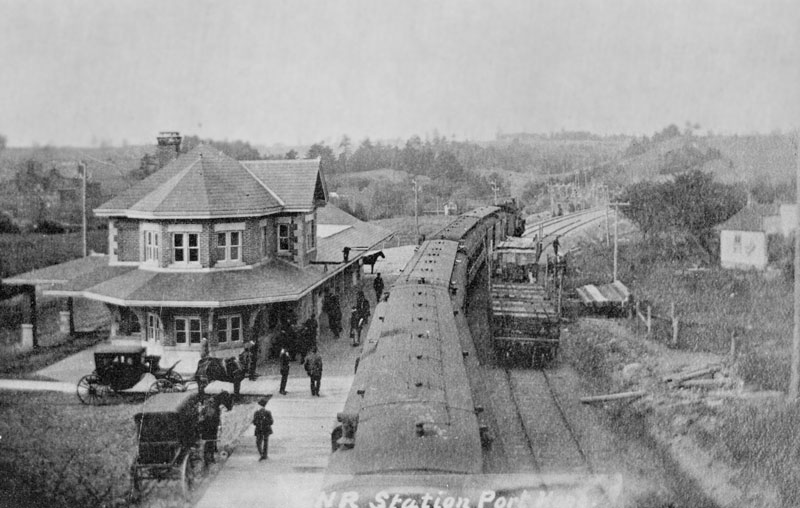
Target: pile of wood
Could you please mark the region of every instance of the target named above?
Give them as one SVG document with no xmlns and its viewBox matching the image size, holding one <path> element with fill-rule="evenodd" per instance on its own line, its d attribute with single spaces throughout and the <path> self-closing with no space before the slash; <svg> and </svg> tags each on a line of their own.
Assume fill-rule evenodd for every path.
<svg viewBox="0 0 800 508">
<path fill-rule="evenodd" d="M 687 372 L 672 373 L 662 377 L 662 381 L 668 384 L 673 388 L 685 388 L 720 389 L 729 388 L 736 385 L 732 378 L 722 371 L 724 366 L 720 364 L 712 364 L 699 369 Z"/>
</svg>

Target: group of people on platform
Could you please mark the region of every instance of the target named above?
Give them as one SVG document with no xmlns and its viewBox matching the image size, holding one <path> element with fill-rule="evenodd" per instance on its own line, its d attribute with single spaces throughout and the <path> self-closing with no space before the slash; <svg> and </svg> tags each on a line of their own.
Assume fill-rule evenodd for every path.
<svg viewBox="0 0 800 508">
<path fill-rule="evenodd" d="M 310 380 L 311 396 L 320 396 L 321 379 L 323 370 L 323 361 L 317 346 L 317 320 L 313 314 L 299 326 L 293 311 L 280 315 L 279 332 L 274 344 L 279 350 L 278 356 L 280 379 L 279 394 L 287 395 L 286 387 L 290 371 L 290 364 L 298 358 Z M 268 399 L 262 398 L 252 420 L 255 430 L 256 443 L 260 461 L 268 459 L 268 444 L 274 422 L 272 414 L 266 407 Z M 370 304 L 363 291 L 359 289 L 350 316 L 350 336 L 353 346 L 360 346 L 362 330 L 367 323 L 371 314 Z M 327 315 L 330 329 L 335 339 L 339 338 L 342 331 L 342 315 L 339 297 L 326 290 L 321 310 Z M 251 380 L 257 379 L 256 369 L 258 360 L 258 343 L 248 340 L 238 358 L 238 368 L 246 372 Z M 212 462 L 216 446 L 216 434 L 220 423 L 218 410 L 213 416 L 207 416 L 202 419 L 213 432 L 208 431 L 209 440 L 204 451 L 207 463 Z M 379 272 L 373 283 L 377 303 L 381 301 L 384 295 L 384 282 Z M 208 340 L 204 337 L 201 342 L 201 359 L 210 356 Z"/>
</svg>

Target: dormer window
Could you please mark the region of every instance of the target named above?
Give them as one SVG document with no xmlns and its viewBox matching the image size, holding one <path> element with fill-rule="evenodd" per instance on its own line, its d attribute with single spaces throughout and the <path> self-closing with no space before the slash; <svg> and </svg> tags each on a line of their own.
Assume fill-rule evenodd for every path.
<svg viewBox="0 0 800 508">
<path fill-rule="evenodd" d="M 173 257 L 173 262 L 182 264 L 199 263 L 199 233 L 172 233 Z"/>
</svg>

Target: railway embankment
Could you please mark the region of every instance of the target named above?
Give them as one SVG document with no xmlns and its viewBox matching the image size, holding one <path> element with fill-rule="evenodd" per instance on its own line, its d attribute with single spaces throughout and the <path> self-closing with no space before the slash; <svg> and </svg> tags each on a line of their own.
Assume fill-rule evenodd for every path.
<svg viewBox="0 0 800 508">
<path fill-rule="evenodd" d="M 602 412 L 616 424 L 619 430 L 651 446 L 677 483 L 686 482 L 688 488 L 699 489 L 719 507 L 775 508 L 792 505 L 783 489 L 773 484 L 772 472 L 757 468 L 758 461 L 743 465 L 742 457 L 731 457 L 731 444 L 722 442 L 739 415 L 751 413 L 754 405 L 763 408 L 773 407 L 777 400 L 774 392 L 748 392 L 722 356 L 709 353 L 671 349 L 633 334 L 624 324 L 616 320 L 581 318 L 566 327 L 562 334 L 562 361 L 570 363 L 584 379 L 586 395 L 593 395 L 643 391 L 646 396 L 636 399 L 625 399 L 595 405 L 595 411 Z"/>
</svg>

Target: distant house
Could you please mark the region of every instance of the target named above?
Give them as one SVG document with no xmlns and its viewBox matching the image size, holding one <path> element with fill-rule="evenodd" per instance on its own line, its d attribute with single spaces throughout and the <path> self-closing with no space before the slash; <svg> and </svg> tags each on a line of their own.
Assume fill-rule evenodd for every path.
<svg viewBox="0 0 800 508">
<path fill-rule="evenodd" d="M 770 260 L 768 253 L 769 237 L 775 235 L 788 235 L 789 228 L 784 227 L 780 208 L 775 205 L 749 204 L 727 221 L 716 228 L 720 231 L 720 260 L 722 268 L 743 269 L 753 269 L 762 270 L 766 268 Z M 789 209 L 784 208 L 784 213 Z"/>
<path fill-rule="evenodd" d="M 93 256 L 15 276 L 2 282 L 10 285 L 42 285 L 45 294 L 67 297 L 83 297 L 105 303 L 113 315 L 111 336 L 143 344 L 168 358 L 172 352 L 199 356 L 202 338 L 207 337 L 212 353 L 236 354 L 247 340 L 258 341 L 265 352 L 278 330 L 280 321 L 294 315 L 299 322 L 312 315 L 319 317 L 324 291 L 345 292 L 360 280 L 360 256 L 392 236 L 388 230 L 360 221 L 329 204 L 319 160 L 236 161 L 210 146 L 201 145 L 178 157 L 179 147 L 172 132 L 167 144 L 160 143 L 159 150 L 172 153 L 172 160 L 161 169 L 94 210 L 96 215 L 108 219 L 108 256 Z M 350 257 L 342 255 L 347 246 Z"/>
</svg>

